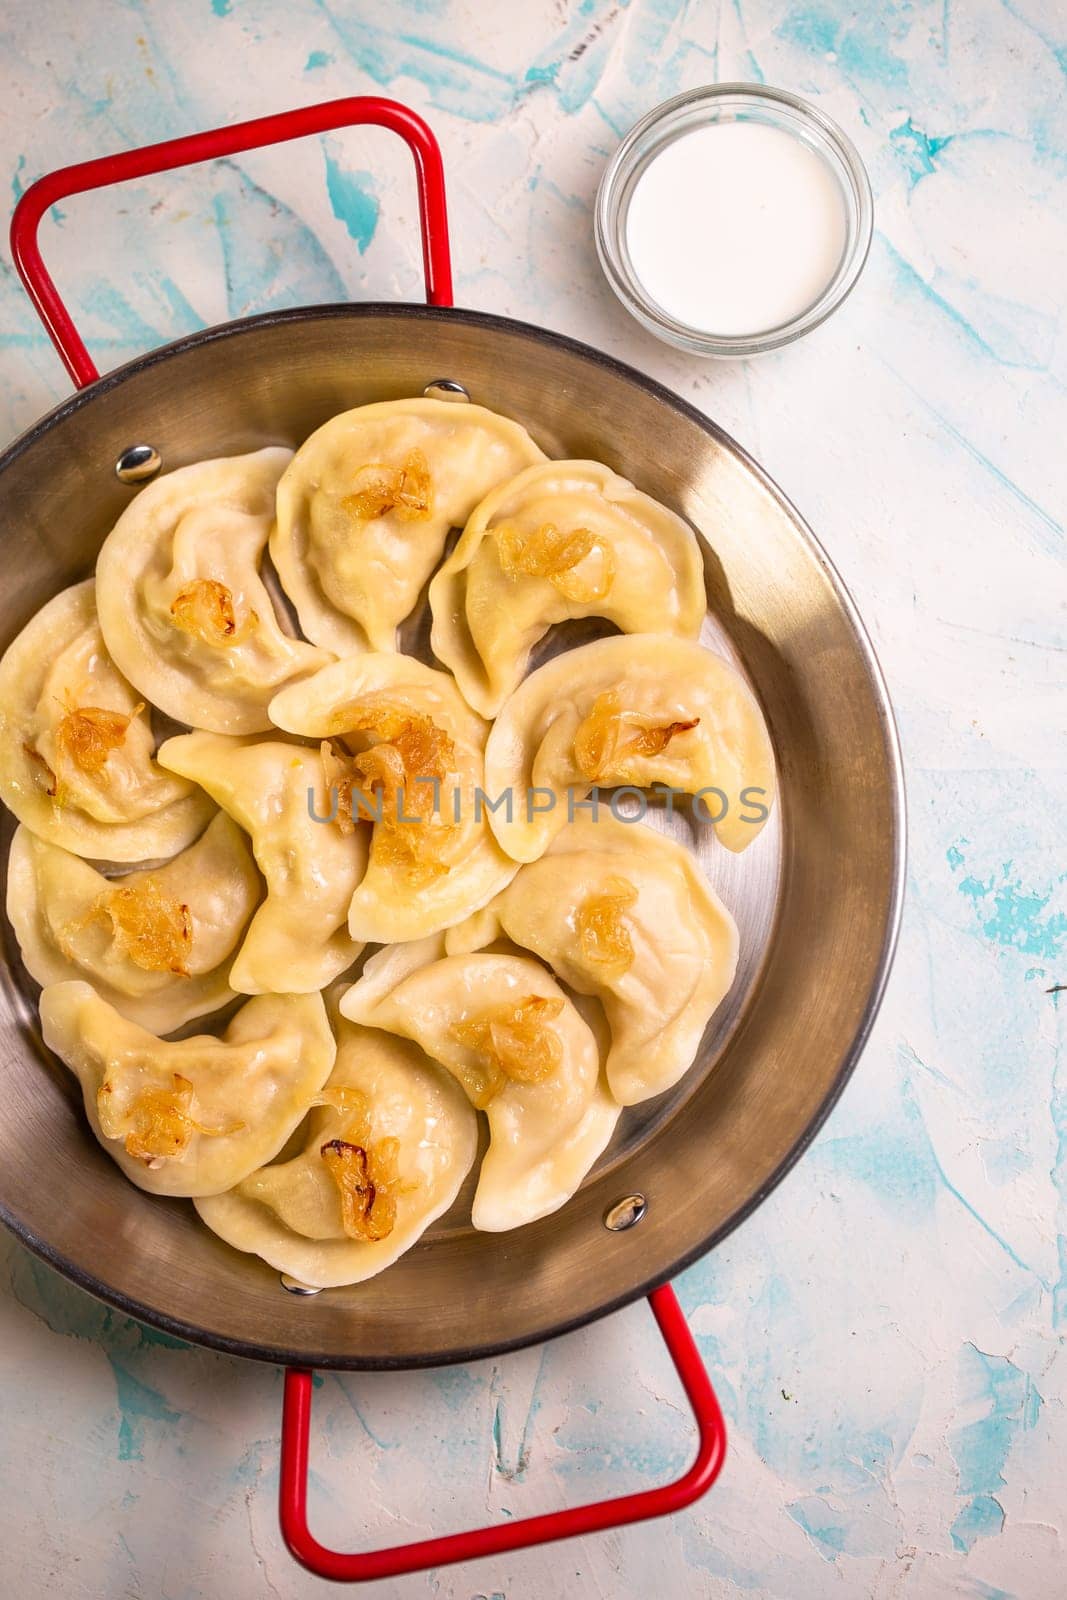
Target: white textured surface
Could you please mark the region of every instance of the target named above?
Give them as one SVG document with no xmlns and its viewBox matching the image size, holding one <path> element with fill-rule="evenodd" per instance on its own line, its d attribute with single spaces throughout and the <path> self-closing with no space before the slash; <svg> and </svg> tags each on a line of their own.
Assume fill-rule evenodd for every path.
<svg viewBox="0 0 1067 1600">
<path fill-rule="evenodd" d="M 1055 983 L 1067 981 L 1064 863 L 1064 337 L 1064 12 L 1057 0 L 691 1 L 370 4 L 370 0 L 132 0 L 123 6 L 13 0 L 0 24 L 3 150 L 15 187 L 68 160 L 318 98 L 383 88 L 426 112 L 443 144 L 450 181 L 459 301 L 558 327 L 626 357 L 705 408 L 763 462 L 812 522 L 858 598 L 894 693 L 908 764 L 912 827 L 910 894 L 901 951 L 883 1013 L 854 1082 L 809 1156 L 757 1215 L 679 1284 L 732 1424 L 732 1455 L 719 1487 L 697 1508 L 668 1522 L 375 1587 L 381 1597 L 708 1596 L 761 1600 L 1054 1600 L 1065 1591 L 1064 1401 L 1067 1396 L 1067 1073 Z M 168 1343 L 101 1308 L 3 1241 L 0 1305 L 4 1592 L 28 1596 L 309 1597 L 325 1592 L 282 1551 L 274 1519 L 280 1374 Z M 628 320 L 599 279 L 590 242 L 590 204 L 603 163 L 628 124 L 667 93 L 713 78 L 762 78 L 819 100 L 861 147 L 877 194 L 876 240 L 867 272 L 844 310 L 806 343 L 751 365 L 703 365 L 665 351 Z M 319 1536 L 344 1542 L 397 1539 L 650 1484 L 684 1462 L 689 1425 L 645 1309 L 638 1307 L 547 1348 L 449 1374 L 327 1379 L 315 1397 L 312 1503 Z M 275 304 L 419 292 L 410 174 L 385 133 L 349 133 L 69 205 L 44 231 L 45 251 L 105 368 L 181 331 Z M 0 259 L 0 431 L 13 435 L 67 390 L 6 261 Z"/>
</svg>

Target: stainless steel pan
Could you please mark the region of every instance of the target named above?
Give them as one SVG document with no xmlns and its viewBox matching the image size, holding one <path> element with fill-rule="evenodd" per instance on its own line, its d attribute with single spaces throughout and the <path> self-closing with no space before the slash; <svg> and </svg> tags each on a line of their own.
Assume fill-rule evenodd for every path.
<svg viewBox="0 0 1067 1600">
<path fill-rule="evenodd" d="M 366 305 L 309 308 L 247 319 L 185 338 L 92 383 L 33 427 L 0 458 L 0 548 L 5 576 L 0 602 L 0 649 L 51 594 L 91 573 L 99 545 L 135 490 L 114 470 L 136 444 L 152 445 L 166 468 L 276 442 L 297 445 L 330 415 L 367 401 L 417 394 L 438 379 L 462 384 L 472 399 L 522 421 L 549 454 L 602 460 L 690 520 L 705 540 L 709 604 L 706 637 L 733 655 L 762 700 L 779 760 L 780 798 L 771 823 L 744 856 L 732 857 L 680 815 L 656 819 L 693 844 L 740 924 L 744 956 L 733 995 L 711 1026 L 692 1071 L 675 1092 L 625 1114 L 616 1141 L 575 1198 L 559 1213 L 510 1235 L 477 1234 L 462 1204 L 395 1266 L 369 1283 L 304 1299 L 284 1292 L 275 1271 L 219 1242 L 184 1203 L 152 1198 L 131 1186 L 90 1136 L 73 1080 L 42 1048 L 34 997 L 8 928 L 0 995 L 0 1038 L 7 1072 L 0 1132 L 0 1217 L 30 1248 L 81 1286 L 132 1315 L 181 1337 L 233 1353 L 305 1367 L 415 1367 L 488 1356 L 550 1338 L 639 1297 L 713 1247 L 766 1197 L 811 1141 L 852 1071 L 878 1005 L 894 946 L 901 901 L 904 820 L 900 760 L 885 688 L 867 636 L 840 581 L 802 518 L 750 458 L 709 420 L 644 375 L 572 340 L 508 319 L 436 306 Z M 37 210 L 71 189 L 147 171 L 259 143 L 266 122 L 216 134 L 136 153 L 43 179 Z M 290 115 L 286 136 L 356 120 L 387 121 L 415 145 L 411 115 L 380 101 L 349 101 Z M 93 371 L 43 270 L 23 238 L 23 269 L 76 377 Z M 447 258 L 433 237 L 432 138 L 416 150 L 428 269 L 435 267 L 437 299 L 447 297 Z"/>
<path fill-rule="evenodd" d="M 308 309 L 246 320 L 187 338 L 109 375 L 50 414 L 0 458 L 0 546 L 6 578 L 0 603 L 0 642 L 4 647 L 47 597 L 90 573 L 100 543 L 133 491 L 117 480 L 112 465 L 133 443 L 149 440 L 168 467 L 275 442 L 298 443 L 331 414 L 365 401 L 415 394 L 441 376 L 461 382 L 475 400 L 522 421 L 549 453 L 601 459 L 688 518 L 706 539 L 710 613 L 759 693 L 774 738 L 782 790 L 775 823 L 742 857 L 731 857 L 704 834 L 708 867 L 740 923 L 745 958 L 731 1005 L 678 1091 L 627 1117 L 606 1159 L 565 1210 L 513 1235 L 477 1235 L 458 1214 L 386 1273 L 366 1284 L 301 1301 L 280 1291 L 277 1273 L 209 1236 L 188 1205 L 147 1196 L 131 1187 L 90 1136 L 73 1082 L 40 1045 L 33 994 L 8 933 L 0 1031 L 8 1078 L 0 1134 L 0 1214 L 30 1247 L 88 1289 L 136 1316 L 189 1339 L 262 1359 L 328 1366 L 412 1366 L 479 1357 L 547 1338 L 635 1298 L 712 1247 L 766 1196 L 814 1135 L 852 1069 L 880 997 L 896 930 L 902 867 L 902 781 L 889 707 L 874 655 L 846 593 L 803 520 L 752 461 L 709 421 L 639 373 L 574 342 L 510 320 L 443 308 L 364 305 Z M 631 1192 L 648 1201 L 641 1224 L 619 1233 L 604 1228 L 605 1211 Z"/>
</svg>

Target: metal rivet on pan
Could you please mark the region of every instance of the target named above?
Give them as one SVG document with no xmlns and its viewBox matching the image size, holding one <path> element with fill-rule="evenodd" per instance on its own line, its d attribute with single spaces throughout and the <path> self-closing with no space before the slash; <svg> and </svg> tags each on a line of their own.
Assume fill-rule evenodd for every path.
<svg viewBox="0 0 1067 1600">
<path fill-rule="evenodd" d="M 322 1292 L 320 1288 L 311 1287 L 300 1282 L 287 1274 L 283 1273 L 279 1275 L 281 1285 L 288 1293 L 303 1297 L 309 1297 L 314 1296 Z"/>
<path fill-rule="evenodd" d="M 470 395 L 464 386 L 457 381 L 446 378 L 439 378 L 428 383 L 424 388 L 423 393 L 424 397 L 457 402 L 470 402 Z"/>
<path fill-rule="evenodd" d="M 647 1202 L 643 1194 L 630 1194 L 619 1200 L 607 1210 L 604 1216 L 604 1226 L 610 1231 L 618 1232 L 627 1230 L 641 1221 L 647 1210 Z"/>
<path fill-rule="evenodd" d="M 155 447 L 148 444 L 138 444 L 125 449 L 116 461 L 114 471 L 121 482 L 128 484 L 139 484 L 147 481 L 156 475 L 162 467 L 162 457 Z"/>
</svg>

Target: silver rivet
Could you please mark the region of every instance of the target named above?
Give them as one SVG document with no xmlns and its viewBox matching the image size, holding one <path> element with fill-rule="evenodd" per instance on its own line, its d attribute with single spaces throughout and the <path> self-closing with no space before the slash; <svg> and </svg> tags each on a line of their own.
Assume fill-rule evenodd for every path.
<svg viewBox="0 0 1067 1600">
<path fill-rule="evenodd" d="M 281 1273 L 280 1278 L 281 1286 L 290 1294 L 303 1297 L 312 1297 L 322 1292 L 320 1288 L 312 1287 L 302 1283 L 287 1274 Z"/>
<path fill-rule="evenodd" d="M 470 402 L 470 395 L 464 386 L 457 381 L 445 377 L 432 381 L 425 386 L 423 392 L 424 397 L 456 402 Z"/>
<path fill-rule="evenodd" d="M 604 1216 L 604 1226 L 610 1231 L 618 1232 L 627 1230 L 641 1221 L 647 1210 L 647 1202 L 644 1195 L 638 1193 L 626 1196 L 618 1201 L 607 1210 Z"/>
<path fill-rule="evenodd" d="M 138 444 L 125 449 L 115 463 L 115 474 L 124 484 L 139 484 L 147 481 L 156 475 L 162 467 L 162 457 L 154 447 L 148 444 Z"/>
</svg>

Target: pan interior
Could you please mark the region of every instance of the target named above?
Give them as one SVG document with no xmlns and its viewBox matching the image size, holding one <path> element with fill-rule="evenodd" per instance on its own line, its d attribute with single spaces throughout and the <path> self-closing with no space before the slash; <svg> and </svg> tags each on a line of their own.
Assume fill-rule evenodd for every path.
<svg viewBox="0 0 1067 1600">
<path fill-rule="evenodd" d="M 91 1138 L 73 1081 L 44 1051 L 36 1021 L 36 995 L 6 924 L 0 1019 L 9 1090 L 0 1131 L 0 1213 L 28 1244 L 84 1286 L 147 1320 L 190 1338 L 265 1359 L 354 1367 L 423 1365 L 485 1355 L 550 1336 L 632 1298 L 708 1248 L 761 1200 L 814 1133 L 849 1072 L 881 994 L 899 914 L 902 832 L 899 762 L 888 704 L 867 640 L 837 579 L 798 515 L 736 446 L 702 417 L 641 376 L 575 343 L 503 319 L 423 307 L 313 308 L 208 330 L 111 375 L 46 418 L 0 460 L 6 581 L 0 605 L 0 650 L 49 596 L 89 573 L 101 542 L 133 491 L 116 480 L 112 464 L 132 443 L 151 442 L 168 467 L 276 443 L 296 445 L 332 414 L 367 401 L 417 394 L 437 377 L 459 380 L 474 400 L 522 421 L 550 455 L 600 459 L 690 520 L 704 541 L 709 610 L 703 638 L 736 661 L 764 705 L 779 765 L 780 801 L 754 845 L 734 857 L 681 808 L 651 807 L 646 819 L 689 845 L 738 921 L 743 949 L 737 984 L 710 1024 L 694 1068 L 674 1091 L 625 1113 L 615 1140 L 576 1197 L 559 1214 L 508 1235 L 479 1235 L 465 1222 L 470 1190 L 415 1249 L 370 1283 L 302 1299 L 283 1292 L 276 1272 L 224 1245 L 199 1224 L 189 1203 L 159 1200 L 134 1189 Z M 626 1233 L 606 1231 L 602 1217 L 619 1198 L 638 1191 L 648 1200 L 644 1220 Z M 413 619 L 409 645 L 425 656 L 426 627 Z M 545 641 L 544 654 L 591 635 L 588 630 Z"/>
</svg>

